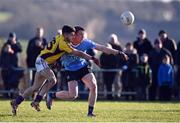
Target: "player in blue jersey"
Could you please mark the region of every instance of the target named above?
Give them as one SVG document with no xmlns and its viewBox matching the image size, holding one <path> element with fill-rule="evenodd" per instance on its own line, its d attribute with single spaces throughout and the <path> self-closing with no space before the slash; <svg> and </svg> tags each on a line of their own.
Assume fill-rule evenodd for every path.
<svg viewBox="0 0 180 123">
<path fill-rule="evenodd" d="M 51 109 L 52 103 L 52 99 L 56 98 L 66 100 L 74 99 L 78 97 L 78 85 L 77 81 L 79 80 L 83 80 L 82 81 L 89 90 L 90 91 L 89 94 L 88 102 L 89 102 L 88 112 L 87 116 L 91 117 L 95 116 L 93 113 L 94 106 L 96 102 L 97 96 L 97 84 L 96 79 L 94 75 L 88 66 L 88 61 L 84 59 L 71 54 L 66 54 L 61 57 L 61 62 L 65 69 L 67 75 L 66 77 L 68 81 L 68 91 L 61 91 L 54 93 L 49 93 L 46 100 L 46 104 L 48 109 Z M 102 45 L 96 43 L 88 39 L 84 39 L 84 35 L 85 31 L 82 27 L 78 26 L 75 27 L 76 32 L 75 33 L 75 37 L 71 45 L 73 47 L 78 50 L 85 52 L 89 49 L 95 49 L 104 52 L 108 54 L 120 55 L 121 58 L 122 56 L 125 60 L 127 59 L 127 55 L 117 50 L 108 48 Z"/>
</svg>

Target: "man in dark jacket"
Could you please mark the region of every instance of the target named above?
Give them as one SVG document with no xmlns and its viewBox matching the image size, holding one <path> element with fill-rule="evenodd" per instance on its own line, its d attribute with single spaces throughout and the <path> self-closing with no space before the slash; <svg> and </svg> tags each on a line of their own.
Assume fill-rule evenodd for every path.
<svg viewBox="0 0 180 123">
<path fill-rule="evenodd" d="M 0 65 L 2 68 L 2 73 L 1 71 L 3 81 L 4 83 L 5 88 L 7 91 L 12 89 L 15 90 L 18 88 L 19 81 L 20 79 L 23 75 L 23 71 L 18 65 L 18 53 L 22 52 L 22 48 L 20 43 L 18 42 L 16 38 L 16 34 L 13 32 L 9 34 L 9 38 L 5 44 L 3 45 L 1 53 L 1 58 Z M 7 94 L 4 96 L 7 98 L 10 96 Z"/>
<path fill-rule="evenodd" d="M 140 55 L 141 57 L 144 53 L 149 55 L 149 53 L 152 49 L 152 45 L 148 38 L 147 37 L 146 31 L 143 29 L 141 29 L 138 34 L 138 37 L 136 41 L 134 41 L 134 45 L 133 43 L 135 49 L 136 49 L 139 56 L 140 59 Z"/>
<path fill-rule="evenodd" d="M 40 52 L 47 44 L 47 42 L 45 38 L 43 37 L 44 33 L 44 29 L 42 27 L 38 27 L 36 31 L 36 36 L 29 41 L 27 49 L 27 58 L 26 60 L 28 69 L 29 68 L 35 68 L 35 63 L 36 59 Z M 34 79 L 34 77 L 35 71 L 33 71 L 33 78 L 32 82 Z"/>
<path fill-rule="evenodd" d="M 167 49 L 163 48 L 162 43 L 159 39 L 156 39 L 154 43 L 154 47 L 152 51 L 150 52 L 149 57 L 149 62 L 152 72 L 152 83 L 149 89 L 149 98 L 150 100 L 154 100 L 156 99 L 157 91 L 157 83 L 158 83 L 157 79 L 158 71 L 159 67 L 162 62 L 162 59 L 164 55 L 168 55 L 170 58 L 170 63 L 173 64 L 173 58 L 171 54 Z"/>
<path fill-rule="evenodd" d="M 175 77 L 176 81 L 175 82 L 175 87 L 174 85 L 175 89 L 175 97 L 178 99 L 180 99 L 180 40 L 177 47 L 176 56 L 176 63 L 175 61 L 177 69 L 177 73 L 175 74 L 176 76 Z"/>
<path fill-rule="evenodd" d="M 135 90 L 136 85 L 133 76 L 134 78 L 134 74 L 133 70 L 137 65 L 139 62 L 139 58 L 137 52 L 138 51 L 134 48 L 132 43 L 130 42 L 129 41 L 126 45 L 124 52 L 126 53 L 129 59 L 128 60 L 122 68 L 123 68 L 122 73 L 122 74 L 121 78 L 123 87 L 123 91 L 128 92 L 134 92 Z M 125 98 L 128 99 L 135 99 L 135 96 L 133 95 L 126 95 Z"/>
<path fill-rule="evenodd" d="M 36 36 L 29 41 L 27 49 L 27 62 L 28 68 L 35 68 L 35 61 L 41 50 L 44 48 L 47 43 L 46 39 L 43 37 L 44 33 L 44 30 L 41 26 L 40 28 L 37 28 L 36 32 Z"/>
<path fill-rule="evenodd" d="M 119 56 L 115 56 L 111 54 L 108 54 L 102 53 L 100 57 L 101 67 L 104 69 L 118 69 L 123 64 L 122 60 L 123 61 Z M 115 82 L 115 80 L 116 76 L 120 73 L 118 72 L 113 71 L 115 72 L 108 71 L 110 72 L 103 72 L 103 81 L 106 87 L 107 92 L 111 92 L 107 94 L 107 98 L 108 100 L 112 100 L 113 99 L 112 92 L 112 87 L 113 83 L 116 84 L 117 88 L 117 90 L 116 90 L 117 92 L 120 88 L 121 87 L 117 87 L 121 85 L 117 82 Z M 118 40 L 118 38 L 116 34 L 111 34 L 110 36 L 110 40 L 108 44 L 107 43 L 108 47 L 121 51 L 122 51 L 122 48 Z M 116 96 L 118 96 L 117 94 Z"/>
<path fill-rule="evenodd" d="M 175 60 L 176 54 L 177 45 L 175 41 L 174 40 L 169 38 L 167 34 L 164 30 L 160 30 L 159 33 L 159 37 L 162 43 L 163 47 L 170 51 L 172 55 L 174 60 Z"/>
<path fill-rule="evenodd" d="M 107 93 L 108 91 L 107 98 L 108 100 L 112 100 L 113 99 L 112 92 L 112 85 L 115 79 L 116 73 L 118 72 L 113 72 L 109 71 L 111 72 L 103 72 L 103 81 L 105 85 L 106 89 Z M 114 55 L 110 54 L 111 55 L 103 53 L 102 53 L 100 57 L 101 67 L 104 69 L 116 69 L 117 67 L 117 61 Z M 107 46 L 110 47 L 112 46 Z"/>
<path fill-rule="evenodd" d="M 18 65 L 18 53 L 22 52 L 22 47 L 20 43 L 18 41 L 16 37 L 16 36 L 15 32 L 11 32 L 9 35 L 9 39 L 7 41 L 4 45 L 10 45 L 10 46 L 12 49 L 14 53 L 13 54 L 11 57 L 11 59 L 13 63 L 13 64 L 16 68 Z"/>
</svg>

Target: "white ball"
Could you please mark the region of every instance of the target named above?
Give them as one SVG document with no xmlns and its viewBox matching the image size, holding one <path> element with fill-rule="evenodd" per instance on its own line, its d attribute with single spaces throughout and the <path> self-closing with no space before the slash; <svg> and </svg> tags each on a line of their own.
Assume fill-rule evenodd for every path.
<svg viewBox="0 0 180 123">
<path fill-rule="evenodd" d="M 130 25 L 133 24 L 135 18 L 133 13 L 129 11 L 124 11 L 121 15 L 121 22 L 126 25 Z"/>
</svg>

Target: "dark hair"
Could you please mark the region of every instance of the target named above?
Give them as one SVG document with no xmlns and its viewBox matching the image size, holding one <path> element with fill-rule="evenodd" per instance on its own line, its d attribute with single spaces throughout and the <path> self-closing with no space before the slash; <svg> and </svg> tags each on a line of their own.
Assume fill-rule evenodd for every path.
<svg viewBox="0 0 180 123">
<path fill-rule="evenodd" d="M 146 34 L 146 33 L 145 29 L 140 29 L 138 34 Z"/>
<path fill-rule="evenodd" d="M 133 44 L 129 42 L 127 44 L 126 42 L 126 47 L 129 46 L 133 46 Z"/>
<path fill-rule="evenodd" d="M 16 37 L 16 33 L 14 32 L 10 32 L 9 35 L 10 38 L 15 37 Z"/>
<path fill-rule="evenodd" d="M 162 59 L 166 59 L 171 58 L 166 54 L 162 56 Z"/>
<path fill-rule="evenodd" d="M 42 27 L 37 27 L 36 30 L 40 30 L 44 28 Z"/>
<path fill-rule="evenodd" d="M 154 44 L 158 44 L 162 43 L 159 39 L 155 39 Z"/>
<path fill-rule="evenodd" d="M 82 27 L 80 26 L 76 26 L 74 27 L 75 29 L 75 33 L 77 33 L 79 31 L 84 31 L 86 30 Z"/>
<path fill-rule="evenodd" d="M 167 32 L 164 30 L 160 30 L 159 33 L 159 37 L 162 33 L 163 34 Z"/>
<path fill-rule="evenodd" d="M 75 29 L 73 27 L 66 25 L 64 25 L 62 29 L 62 34 L 75 32 Z"/>
</svg>

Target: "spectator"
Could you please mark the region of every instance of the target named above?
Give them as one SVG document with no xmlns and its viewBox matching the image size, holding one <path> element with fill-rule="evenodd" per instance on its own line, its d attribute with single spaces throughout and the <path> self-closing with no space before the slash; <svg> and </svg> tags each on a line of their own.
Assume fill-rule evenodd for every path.
<svg viewBox="0 0 180 123">
<path fill-rule="evenodd" d="M 118 42 L 118 38 L 116 34 L 111 34 L 109 38 L 109 43 L 113 49 L 115 49 L 121 51 L 123 50 L 121 45 L 119 41 Z M 120 57 L 116 57 L 117 61 L 118 61 L 117 64 L 118 66 L 117 67 L 121 68 L 124 63 L 124 62 Z"/>
<path fill-rule="evenodd" d="M 1 73 L 4 84 L 5 90 L 9 91 L 13 89 L 13 90 L 17 90 L 19 82 L 19 81 L 23 76 L 23 70 L 18 65 L 18 53 L 22 52 L 22 48 L 20 44 L 17 40 L 16 38 L 16 34 L 13 32 L 11 32 L 7 41 L 3 46 L 1 52 L 1 58 L 0 64 L 2 68 L 2 69 Z M 7 98 L 9 98 L 9 95 L 7 94 L 4 96 Z"/>
<path fill-rule="evenodd" d="M 172 55 L 174 60 L 175 60 L 177 46 L 175 41 L 173 39 L 169 38 L 167 33 L 163 30 L 160 30 L 159 33 L 159 37 L 162 43 L 163 47 L 170 51 Z"/>
<path fill-rule="evenodd" d="M 116 84 L 116 91 L 119 92 L 117 91 L 121 90 L 121 85 L 120 81 L 117 81 L 115 82 L 116 75 L 120 73 L 118 72 L 114 72 L 108 71 L 110 72 L 103 72 L 103 81 L 106 87 L 107 93 L 108 91 L 107 98 L 108 100 L 112 100 L 113 99 L 112 88 L 113 83 Z M 101 67 L 104 69 L 115 69 L 119 68 L 122 63 L 123 59 L 122 61 L 119 56 L 111 55 L 113 54 L 107 55 L 109 54 L 102 53 L 100 57 Z M 116 34 L 111 34 L 109 38 L 110 39 L 109 42 L 108 47 L 121 51 L 122 51 L 122 49 L 118 40 L 118 38 Z M 114 96 L 118 96 L 118 92 L 117 95 Z"/>
<path fill-rule="evenodd" d="M 140 59 L 140 56 L 144 54 L 145 53 L 149 55 L 149 53 L 152 49 L 152 45 L 150 41 L 147 37 L 147 34 L 145 30 L 143 29 L 141 29 L 138 34 L 137 40 L 133 42 L 135 43 L 133 44 L 135 49 L 136 49 Z"/>
<path fill-rule="evenodd" d="M 176 58 L 176 63 L 175 61 L 177 69 L 176 79 L 175 83 L 176 82 L 174 85 L 175 89 L 175 97 L 179 99 L 180 99 L 180 42 L 179 42 L 177 47 Z"/>
<path fill-rule="evenodd" d="M 117 72 L 113 72 L 109 71 L 110 72 L 103 72 L 103 81 L 105 85 L 107 93 L 108 93 L 107 95 L 107 99 L 110 100 L 114 99 L 113 98 L 112 93 L 112 85 L 114 81 L 116 73 Z M 116 65 L 116 63 L 115 56 L 111 54 L 110 55 L 108 54 L 102 53 L 100 57 L 101 68 L 102 67 L 104 69 L 111 69 L 116 68 L 117 63 Z M 107 47 L 112 48 L 110 44 L 107 44 Z"/>
<path fill-rule="evenodd" d="M 118 49 L 116 50 L 122 51 L 122 48 L 119 41 L 118 42 L 118 38 L 116 34 L 111 34 L 109 38 L 109 44 L 111 45 L 113 49 Z"/>
<path fill-rule="evenodd" d="M 171 100 L 172 92 L 172 87 L 174 82 L 173 78 L 174 80 L 173 76 L 174 78 L 174 71 L 172 65 L 170 63 L 170 59 L 168 55 L 165 55 L 162 60 L 162 63 L 159 68 L 158 73 L 158 79 L 159 95 L 159 99 L 163 101 L 166 101 Z"/>
<path fill-rule="evenodd" d="M 124 52 L 128 55 L 129 59 L 126 64 L 121 68 L 123 68 L 122 77 L 121 76 L 123 86 L 123 90 L 126 92 L 134 92 L 135 90 L 135 82 L 133 78 L 134 74 L 132 70 L 134 70 L 132 69 L 136 67 L 135 66 L 139 63 L 139 59 L 136 49 L 134 48 L 132 43 L 128 43 L 127 42 L 126 47 Z M 127 94 L 126 99 L 129 99 L 129 95 L 128 96 Z M 134 96 L 133 97 L 134 99 Z"/>
<path fill-rule="evenodd" d="M 28 69 L 29 68 L 35 68 L 35 62 L 37 57 L 42 49 L 47 45 L 47 41 L 46 40 L 43 36 L 44 36 L 44 29 L 42 27 L 38 27 L 36 31 L 36 36 L 29 41 L 26 53 L 27 53 L 27 57 L 26 61 Z M 32 82 L 34 79 L 35 71 L 33 71 L 33 78 Z"/>
<path fill-rule="evenodd" d="M 157 86 L 158 82 L 157 78 L 158 72 L 159 67 L 162 62 L 162 58 L 164 55 L 168 55 L 170 58 L 170 63 L 173 64 L 173 59 L 171 53 L 166 49 L 162 47 L 162 42 L 158 39 L 156 39 L 154 43 L 154 47 L 152 51 L 150 52 L 149 57 L 149 62 L 152 72 L 152 83 L 149 89 L 149 98 L 150 100 L 154 100 L 156 99 L 157 91 Z"/>
<path fill-rule="evenodd" d="M 115 96 L 117 99 L 120 98 L 122 91 L 122 83 L 121 81 L 122 71 L 120 71 L 115 73 L 117 73 L 114 83 L 115 95 Z M 121 51 L 123 50 L 123 48 L 120 43 L 120 41 L 118 41 L 118 38 L 116 34 L 111 34 L 109 40 L 110 38 L 109 43 L 112 47 L 114 49 Z M 116 57 L 117 61 L 117 68 L 122 68 L 122 67 L 125 63 L 123 59 L 119 57 Z"/>
<path fill-rule="evenodd" d="M 147 54 L 143 54 L 140 58 L 140 62 L 134 70 L 135 73 L 133 74 L 135 75 L 134 78 L 136 82 L 135 81 L 136 86 L 137 98 L 139 100 L 146 100 L 148 96 L 147 93 L 149 91 L 147 91 L 150 84 L 151 84 L 152 76 L 152 72 L 148 63 L 148 56 Z"/>
</svg>

